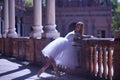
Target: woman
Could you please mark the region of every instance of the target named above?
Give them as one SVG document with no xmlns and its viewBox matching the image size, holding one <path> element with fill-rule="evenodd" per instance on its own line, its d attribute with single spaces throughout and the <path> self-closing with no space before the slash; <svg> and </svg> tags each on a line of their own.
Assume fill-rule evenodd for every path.
<svg viewBox="0 0 120 80">
<path fill-rule="evenodd" d="M 53 41 L 46 46 L 42 51 L 42 52 L 46 59 L 46 64 L 42 67 L 38 73 L 37 77 L 38 76 L 39 78 L 39 75 L 45 71 L 50 65 L 52 65 L 56 74 L 56 76 L 59 76 L 57 68 L 55 59 L 58 55 L 58 54 L 62 53 L 63 49 L 64 49 L 64 45 L 67 41 L 67 39 L 61 37 L 59 38 L 58 38 Z"/>
<path fill-rule="evenodd" d="M 78 56 L 77 49 L 76 50 L 77 47 L 75 46 L 79 46 L 77 45 L 81 46 L 77 43 L 77 40 L 82 40 L 84 38 L 90 38 L 94 36 L 88 35 L 84 35 L 84 23 L 82 22 L 77 22 L 74 30 L 73 31 L 68 33 L 65 37 L 67 40 L 66 44 L 65 42 L 64 51 L 63 49 L 62 53 L 58 54 L 58 55 L 55 59 L 56 63 L 63 66 L 68 68 L 72 70 L 77 69 L 75 68 L 79 66 Z"/>
<path fill-rule="evenodd" d="M 53 67 L 55 72 L 56 72 L 56 76 L 59 76 L 58 71 L 56 66 L 57 64 L 60 65 L 67 67 L 71 69 L 75 69 L 78 65 L 79 66 L 77 57 L 77 53 L 75 47 L 72 45 L 75 45 L 75 40 L 81 39 L 85 37 L 90 37 L 92 36 L 88 36 L 84 35 L 84 26 L 83 22 L 78 22 L 77 24 L 76 22 L 75 30 L 74 30 L 66 35 L 65 38 L 61 37 L 56 39 L 46 46 L 42 51 L 43 54 L 46 58 L 47 63 L 42 67 L 38 73 L 38 76 L 43 72 L 52 64 Z"/>
</svg>

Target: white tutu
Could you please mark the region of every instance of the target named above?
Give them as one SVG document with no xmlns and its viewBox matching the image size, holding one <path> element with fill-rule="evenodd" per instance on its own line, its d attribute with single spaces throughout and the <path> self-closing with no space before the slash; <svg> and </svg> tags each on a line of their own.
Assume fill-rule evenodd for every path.
<svg viewBox="0 0 120 80">
<path fill-rule="evenodd" d="M 49 57 L 51 57 L 55 59 L 59 53 L 60 54 L 63 50 L 64 48 L 65 50 L 64 45 L 66 41 L 67 43 L 67 39 L 60 37 L 56 39 L 47 45 L 42 51 L 43 55 Z"/>
<path fill-rule="evenodd" d="M 58 64 L 71 68 L 76 68 L 74 67 L 78 66 L 78 60 L 77 53 L 74 46 L 73 47 L 71 43 L 68 39 L 64 38 L 60 37 L 61 38 L 58 38 L 53 41 L 45 47 L 42 51 L 43 55 L 45 56 L 54 58 L 56 62 L 56 64 Z"/>
<path fill-rule="evenodd" d="M 55 59 L 56 63 L 62 65 L 73 69 L 74 68 L 78 66 L 78 58 L 76 48 L 73 46 L 71 44 L 68 40 L 65 44 L 65 48 L 62 52 L 62 53 L 59 54 Z"/>
</svg>

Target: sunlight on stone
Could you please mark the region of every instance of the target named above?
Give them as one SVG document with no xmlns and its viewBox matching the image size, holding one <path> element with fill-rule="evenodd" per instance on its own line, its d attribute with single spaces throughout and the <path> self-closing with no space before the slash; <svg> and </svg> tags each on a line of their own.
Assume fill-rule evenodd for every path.
<svg viewBox="0 0 120 80">
<path fill-rule="evenodd" d="M 42 77 L 46 78 L 49 77 L 54 77 L 56 76 L 48 73 L 43 73 L 39 76 Z"/>
<path fill-rule="evenodd" d="M 14 80 L 12 79 L 18 78 L 22 76 L 24 76 L 31 73 L 32 72 L 28 69 L 23 69 L 25 70 L 21 70 L 7 75 L 0 77 L 0 80 L 3 79 L 8 78 L 9 76 L 9 80 Z"/>
<path fill-rule="evenodd" d="M 25 80 L 30 80 L 43 78 L 50 78 L 50 77 L 54 78 L 56 76 L 48 73 L 43 72 L 45 73 L 43 73 L 38 77 L 37 78 L 37 74 L 31 77 L 30 77 L 27 79 Z"/>
<path fill-rule="evenodd" d="M 22 61 L 24 62 L 20 62 L 25 65 L 29 65 L 29 62 L 27 61 Z"/>
<path fill-rule="evenodd" d="M 0 64 L 0 74 L 2 74 L 10 71 L 16 70 L 23 66 L 19 64 L 11 62 L 5 59 L 0 59 L 0 63 L 2 63 L 2 64 Z M 8 68 L 8 66 L 10 67 Z M 3 62 L 4 62 L 4 63 Z M 9 65 L 10 65 L 10 66 Z"/>
<path fill-rule="evenodd" d="M 16 60 L 16 58 L 10 57 L 12 58 L 8 58 L 11 60 Z"/>
<path fill-rule="evenodd" d="M 11 62 L 8 60 L 4 59 L 0 59 L 0 63 L 3 62 L 5 62 L 1 64 L 3 65 L 9 65 L 10 64 L 12 66 L 22 66 L 22 65 L 15 63 Z M 6 64 L 6 63 L 7 63 L 8 64 Z"/>
</svg>

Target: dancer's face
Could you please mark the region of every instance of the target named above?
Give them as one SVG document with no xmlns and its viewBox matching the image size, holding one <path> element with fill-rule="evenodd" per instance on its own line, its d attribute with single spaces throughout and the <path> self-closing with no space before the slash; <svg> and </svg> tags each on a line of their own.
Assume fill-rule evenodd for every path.
<svg viewBox="0 0 120 80">
<path fill-rule="evenodd" d="M 81 33 L 82 35 L 83 31 L 83 25 L 77 25 L 75 29 L 75 31 Z"/>
<path fill-rule="evenodd" d="M 77 31 L 75 32 L 79 32 L 81 29 L 80 25 L 77 25 L 75 30 Z"/>
</svg>

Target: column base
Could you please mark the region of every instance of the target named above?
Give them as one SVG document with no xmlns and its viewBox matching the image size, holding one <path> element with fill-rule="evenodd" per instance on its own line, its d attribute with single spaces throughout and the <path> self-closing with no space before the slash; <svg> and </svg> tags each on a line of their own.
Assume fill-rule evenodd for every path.
<svg viewBox="0 0 120 80">
<path fill-rule="evenodd" d="M 58 32 L 54 32 L 50 33 L 51 32 L 47 33 L 44 33 L 44 37 L 48 38 L 52 38 L 55 39 L 59 37 L 60 37 L 60 33 Z"/>
<path fill-rule="evenodd" d="M 16 32 L 8 32 L 7 35 L 8 38 L 17 38 L 18 36 Z"/>
<path fill-rule="evenodd" d="M 7 32 L 4 32 L 2 36 L 4 37 L 2 38 L 6 38 L 7 36 Z"/>
<path fill-rule="evenodd" d="M 41 39 L 42 37 L 42 33 L 40 32 L 31 32 L 30 34 L 30 38 L 32 38 Z"/>
</svg>

